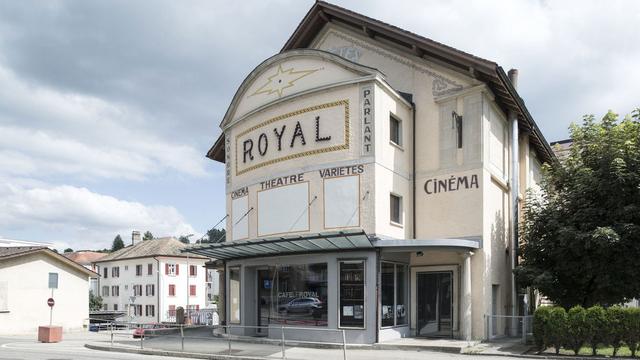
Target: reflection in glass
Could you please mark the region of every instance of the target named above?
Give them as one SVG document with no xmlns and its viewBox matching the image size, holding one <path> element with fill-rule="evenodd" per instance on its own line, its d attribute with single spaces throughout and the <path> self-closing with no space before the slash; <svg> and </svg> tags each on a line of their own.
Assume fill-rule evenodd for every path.
<svg viewBox="0 0 640 360">
<path fill-rule="evenodd" d="M 230 295 L 229 293 L 230 301 L 230 323 L 240 323 L 240 267 L 233 267 L 229 269 L 229 277 Z"/>
</svg>

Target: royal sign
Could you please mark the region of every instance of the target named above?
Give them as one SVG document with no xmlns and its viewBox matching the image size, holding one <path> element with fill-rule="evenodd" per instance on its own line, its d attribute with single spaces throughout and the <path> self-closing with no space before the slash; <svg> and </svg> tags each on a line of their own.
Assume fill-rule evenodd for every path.
<svg viewBox="0 0 640 360">
<path fill-rule="evenodd" d="M 235 174 L 239 175 L 266 166 L 280 162 L 312 155 L 342 150 L 349 148 L 349 100 L 341 100 L 317 105 L 287 113 L 264 121 L 239 133 L 235 138 Z"/>
</svg>

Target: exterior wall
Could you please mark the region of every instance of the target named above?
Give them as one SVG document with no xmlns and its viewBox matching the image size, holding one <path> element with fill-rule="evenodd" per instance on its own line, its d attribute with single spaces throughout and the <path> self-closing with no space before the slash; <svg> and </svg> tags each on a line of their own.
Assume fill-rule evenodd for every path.
<svg viewBox="0 0 640 360">
<path fill-rule="evenodd" d="M 8 293 L 8 311 L 0 311 L 0 335 L 32 334 L 37 333 L 38 327 L 49 325 L 50 309 L 47 305 L 47 299 L 52 296 L 55 301 L 52 318 L 53 325 L 62 326 L 64 332 L 79 331 L 88 323 L 89 311 L 88 295 L 89 279 L 87 275 L 72 268 L 43 254 L 32 254 L 3 261 L 0 265 L 0 283 L 6 282 Z M 52 291 L 48 286 L 48 272 L 58 273 L 58 289 Z"/>
<path fill-rule="evenodd" d="M 192 307 L 206 308 L 206 277 L 204 263 L 207 262 L 203 259 L 192 259 L 181 258 L 159 257 L 161 274 L 158 295 L 160 298 L 160 320 L 161 322 L 170 320 L 168 314 L 170 306 L 187 308 L 187 304 Z M 179 274 L 175 276 L 165 274 L 165 263 L 174 264 L 179 264 Z M 197 273 L 195 277 L 189 276 L 189 270 L 188 265 L 195 265 L 197 268 Z M 189 288 L 190 285 L 196 285 L 196 296 L 190 296 Z M 175 285 L 175 296 L 169 296 L 169 284 Z"/>
<path fill-rule="evenodd" d="M 132 259 L 125 259 L 98 263 L 100 277 L 99 286 L 99 294 L 103 299 L 103 304 L 107 304 L 107 310 L 114 310 L 114 305 L 118 304 L 118 311 L 124 311 L 133 322 L 148 323 L 160 322 L 169 320 L 167 314 L 170 305 L 186 307 L 188 294 L 187 279 L 189 272 L 186 258 L 178 257 L 152 257 Z M 189 264 L 198 266 L 197 277 L 189 277 L 189 285 L 197 285 L 196 296 L 189 296 L 189 305 L 197 305 L 201 308 L 205 308 L 206 289 L 205 278 L 204 259 L 196 259 L 190 258 Z M 130 297 L 134 295 L 134 285 L 142 285 L 142 296 L 135 296 L 134 305 L 142 305 L 142 316 L 134 316 L 134 309 L 129 309 Z M 179 264 L 179 275 L 175 276 L 165 274 L 165 263 Z M 176 288 L 176 296 L 168 296 L 168 284 L 174 284 Z M 154 285 L 154 296 L 146 295 L 146 285 Z M 146 315 L 146 305 L 154 305 L 154 316 Z M 112 278 L 112 269 L 115 265 L 119 267 L 120 277 Z M 112 286 L 119 286 L 119 296 L 112 296 Z M 142 265 L 142 276 L 136 276 L 136 265 Z M 103 296 L 102 289 L 106 285 L 109 289 L 109 296 Z M 153 268 L 152 275 L 148 274 L 148 264 L 152 264 Z M 108 269 L 108 277 L 104 278 L 104 268 Z"/>
</svg>

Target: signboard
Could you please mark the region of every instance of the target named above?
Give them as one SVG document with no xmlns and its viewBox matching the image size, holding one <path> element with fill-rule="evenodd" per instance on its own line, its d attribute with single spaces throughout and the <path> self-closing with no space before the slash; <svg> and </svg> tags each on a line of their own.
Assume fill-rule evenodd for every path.
<svg viewBox="0 0 640 360">
<path fill-rule="evenodd" d="M 47 304 L 49 307 L 53 307 L 55 304 L 55 302 L 53 298 L 48 298 L 47 303 Z"/>
<path fill-rule="evenodd" d="M 374 124 L 374 90 L 373 85 L 365 85 L 360 88 L 360 95 L 361 117 L 362 122 L 361 126 L 362 156 L 367 156 L 374 155 L 374 135 L 375 131 Z"/>
<path fill-rule="evenodd" d="M 235 138 L 235 170 L 237 175 L 280 162 L 312 155 L 348 149 L 349 145 L 349 100 L 340 100 L 333 102 L 321 104 L 297 110 L 268 119 L 239 133 Z"/>
<path fill-rule="evenodd" d="M 48 282 L 48 288 L 53 289 L 57 289 L 58 287 L 58 273 L 49 273 Z"/>
</svg>

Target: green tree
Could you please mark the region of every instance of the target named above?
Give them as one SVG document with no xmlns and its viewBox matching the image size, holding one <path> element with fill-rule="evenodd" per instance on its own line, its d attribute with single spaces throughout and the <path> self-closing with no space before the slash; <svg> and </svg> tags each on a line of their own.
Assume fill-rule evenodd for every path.
<svg viewBox="0 0 640 360">
<path fill-rule="evenodd" d="M 146 231 L 143 235 L 142 241 L 143 239 L 143 241 L 150 240 L 154 239 L 154 238 L 153 234 L 149 231 Z"/>
<path fill-rule="evenodd" d="M 89 291 L 89 307 L 90 311 L 94 311 L 101 310 L 103 305 L 103 300 L 101 296 L 93 294 L 93 291 Z"/>
<path fill-rule="evenodd" d="M 209 243 L 224 242 L 226 237 L 226 232 L 223 228 L 221 230 L 214 228 L 207 230 L 207 239 L 202 239 L 201 242 L 204 243 Z"/>
<path fill-rule="evenodd" d="M 581 126 L 572 124 L 570 129 L 572 144 L 567 155 L 552 166 L 545 166 L 545 175 L 541 193 L 527 196 L 521 234 L 521 263 L 515 271 L 518 280 L 521 285 L 534 287 L 555 303 L 567 308 L 577 305 L 588 307 L 594 304 L 614 304 L 623 302 L 628 299 L 640 297 L 640 267 L 636 266 L 640 251 L 640 109 L 621 120 L 611 111 L 600 121 L 596 121 L 593 116 L 585 116 Z"/>
<path fill-rule="evenodd" d="M 116 251 L 121 249 L 125 247 L 124 244 L 124 243 L 120 235 L 118 233 L 114 239 L 112 245 L 111 252 Z"/>
<path fill-rule="evenodd" d="M 179 236 L 178 240 L 183 243 L 185 244 L 189 244 L 190 243 L 189 236 L 186 236 L 182 235 L 180 236 Z"/>
<path fill-rule="evenodd" d="M 64 253 L 70 253 L 74 251 L 72 248 L 66 248 L 64 251 Z"/>
</svg>

